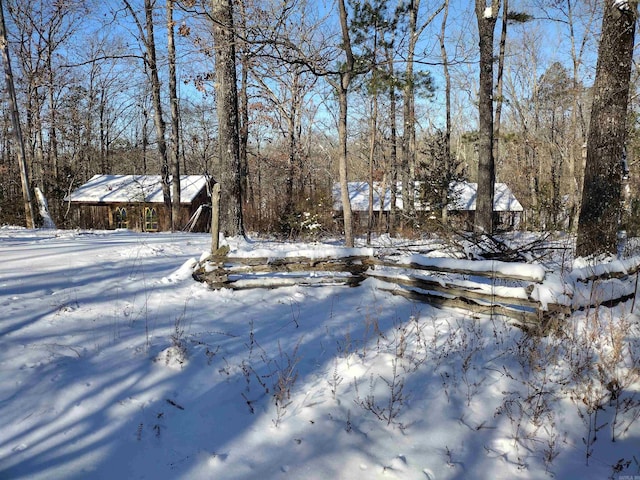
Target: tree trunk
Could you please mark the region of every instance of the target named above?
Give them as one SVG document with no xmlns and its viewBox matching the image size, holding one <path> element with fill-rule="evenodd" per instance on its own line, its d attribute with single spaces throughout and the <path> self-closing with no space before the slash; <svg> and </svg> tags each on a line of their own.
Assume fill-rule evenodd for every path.
<svg viewBox="0 0 640 480">
<path fill-rule="evenodd" d="M 401 173 L 403 186 L 402 191 L 404 213 L 412 219 L 414 218 L 415 202 L 414 188 L 415 174 L 415 152 L 416 148 L 415 119 L 415 93 L 414 62 L 415 50 L 419 34 L 417 30 L 417 18 L 421 0 L 410 0 L 408 5 L 409 23 L 408 29 L 409 39 L 407 51 L 406 69 L 405 74 L 403 116 L 402 169 Z"/>
<path fill-rule="evenodd" d="M 374 226 L 374 165 L 377 140 L 377 136 L 378 98 L 378 94 L 376 90 L 373 94 L 372 103 L 371 126 L 369 153 L 369 192 L 368 199 L 369 203 L 368 216 L 367 245 L 371 245 L 371 237 Z M 381 190 L 381 195 L 383 199 L 385 194 L 384 190 Z M 384 204 L 381 204 L 381 211 L 383 210 Z"/>
<path fill-rule="evenodd" d="M 55 80 L 52 62 L 53 52 L 49 44 L 49 50 L 47 58 L 47 66 L 49 82 L 48 88 L 49 114 L 50 123 L 49 132 L 49 142 L 50 146 L 49 151 L 50 164 L 52 168 L 52 179 L 50 179 L 55 185 L 57 188 L 60 179 L 59 170 L 59 163 L 57 131 L 57 111 L 55 99 Z"/>
<path fill-rule="evenodd" d="M 339 162 L 339 174 L 341 189 L 341 195 L 343 211 L 345 242 L 346 247 L 354 247 L 354 241 L 352 213 L 348 188 L 348 179 L 347 158 L 348 154 L 347 145 L 347 114 L 348 100 L 347 96 L 349 87 L 354 69 L 355 61 L 351 47 L 351 44 L 347 22 L 347 15 L 344 0 L 338 0 L 339 13 L 342 35 L 342 46 L 345 52 L 346 61 L 343 72 L 341 73 L 337 90 L 339 105 L 339 118 L 338 127 L 340 151 Z"/>
<path fill-rule="evenodd" d="M 445 80 L 445 123 L 444 146 L 444 160 L 446 163 L 446 171 L 450 171 L 451 159 L 451 79 L 449 69 L 445 37 L 447 21 L 449 9 L 449 0 L 445 0 L 444 5 L 442 22 L 441 26 L 440 45 L 441 55 L 443 67 L 443 73 Z M 442 223 L 446 225 L 448 212 L 447 207 L 447 201 L 442 201 L 443 205 L 441 216 Z M 446 189 L 443 193 L 443 200 L 449 195 Z"/>
<path fill-rule="evenodd" d="M 240 35 L 241 39 L 237 39 L 236 42 L 240 49 L 239 55 L 241 64 L 240 69 L 241 73 L 240 84 L 240 89 L 238 93 L 239 125 L 239 147 L 241 190 L 241 197 L 245 203 L 249 203 L 253 197 L 249 180 L 249 170 L 247 149 L 249 134 L 249 76 L 251 60 L 249 45 L 245 40 L 248 35 L 246 21 L 245 1 L 242 1 L 237 3 L 240 13 Z"/>
<path fill-rule="evenodd" d="M 171 184 L 171 193 L 172 223 L 171 227 L 173 232 L 183 226 L 178 224 L 180 217 L 181 189 L 180 181 L 179 128 L 179 109 L 177 91 L 176 64 L 176 58 L 174 28 L 173 12 L 174 0 L 167 0 L 167 21 L 168 37 L 167 37 L 169 77 L 169 94 L 171 117 L 171 173 L 172 177 Z"/>
<path fill-rule="evenodd" d="M 479 84 L 478 167 L 477 180 L 478 184 L 474 228 L 475 234 L 491 234 L 493 230 L 493 204 L 495 184 L 495 168 L 493 152 L 493 54 L 494 29 L 500 4 L 498 0 L 491 0 L 491 6 L 487 8 L 485 0 L 476 0 L 475 6 L 479 33 L 480 65 Z"/>
<path fill-rule="evenodd" d="M 390 166 L 389 170 L 390 188 L 390 203 L 389 222 L 387 232 L 394 233 L 397 224 L 396 217 L 397 211 L 396 207 L 398 174 L 397 176 L 398 164 L 397 149 L 396 90 L 394 82 L 389 82 L 389 110 L 390 144 L 390 158 L 389 162 Z M 393 44 L 392 42 L 386 50 L 387 60 L 390 78 L 394 77 L 394 69 Z"/>
<path fill-rule="evenodd" d="M 300 104 L 300 85 L 301 73 L 297 68 L 292 73 L 292 81 L 290 95 L 290 109 L 283 109 L 283 113 L 287 119 L 287 166 L 285 180 L 285 203 L 284 214 L 288 217 L 294 213 L 294 207 L 296 200 L 294 197 L 294 182 L 298 165 L 297 158 L 297 147 L 299 140 L 297 135 Z M 287 224 L 290 227 L 289 223 L 290 219 L 287 217 Z"/>
<path fill-rule="evenodd" d="M 100 155 L 100 165 L 101 173 L 106 174 L 110 173 L 106 161 L 106 121 L 105 117 L 106 113 L 106 100 L 105 95 L 104 88 L 100 88 L 100 92 L 99 115 L 99 121 L 100 149 L 99 147 Z"/>
<path fill-rule="evenodd" d="M 347 159 L 348 154 L 347 145 L 347 110 L 348 106 L 347 97 L 347 91 L 344 87 L 338 90 L 339 112 L 338 131 L 340 151 L 339 158 L 339 177 L 341 189 L 341 197 L 343 209 L 343 215 L 345 242 L 346 247 L 354 247 L 354 241 L 352 213 L 348 188 L 348 182 Z"/>
<path fill-rule="evenodd" d="M 221 208 L 220 217 L 221 229 L 225 235 L 235 236 L 244 235 L 242 215 L 241 184 L 242 182 L 239 143 L 238 102 L 235 49 L 235 34 L 233 21 L 232 0 L 211 0 L 213 25 L 213 34 L 215 53 L 215 73 L 216 107 L 218 117 L 219 129 L 218 139 L 222 164 L 222 168 L 218 180 L 221 186 Z"/>
<path fill-rule="evenodd" d="M 165 136 L 165 123 L 162 115 L 161 92 L 161 87 L 158 72 L 153 20 L 153 7 L 152 0 L 145 0 L 146 32 L 145 40 L 146 52 L 146 59 L 149 69 L 151 88 L 151 94 L 154 110 L 154 122 L 156 130 L 158 150 L 160 155 L 161 162 L 162 187 L 164 203 L 170 217 L 170 224 L 173 225 L 170 186 L 170 181 L 167 150 Z"/>
<path fill-rule="evenodd" d="M 29 180 L 24 143 L 21 128 L 13 77 L 8 48 L 8 43 L 4 15 L 4 8 L 2 0 L 0 0 L 0 47 L 4 65 L 5 77 L 9 98 L 11 114 L 12 126 L 17 146 L 17 152 L 22 186 L 26 227 L 31 229 L 35 227 L 33 204 Z"/>
<path fill-rule="evenodd" d="M 500 159 L 499 150 L 501 118 L 503 102 L 503 82 L 505 58 L 506 43 L 508 19 L 508 0 L 502 0 L 503 4 L 502 26 L 499 43 L 498 68 L 496 82 L 496 100 L 493 137 L 493 149 L 494 163 L 500 164 Z"/>
<path fill-rule="evenodd" d="M 614 254 L 617 249 L 617 233 L 620 225 L 621 213 L 621 189 L 623 172 L 623 162 L 627 134 L 626 121 L 637 9 L 637 2 L 625 2 L 622 7 L 615 6 L 613 0 L 607 0 L 605 6 L 595 79 L 593 90 L 594 94 L 587 144 L 587 153 L 581 209 L 579 219 L 576 256 L 587 256 L 601 254 Z"/>
<path fill-rule="evenodd" d="M 584 156 L 582 152 L 584 148 L 586 137 L 586 129 L 581 101 L 582 89 L 578 78 L 584 50 L 584 40 L 580 49 L 576 49 L 576 37 L 574 23 L 574 0 L 566 0 L 567 17 L 571 47 L 571 53 L 573 72 L 572 78 L 573 100 L 571 115 L 571 150 L 569 156 L 569 192 L 568 196 L 569 216 L 569 232 L 575 232 L 579 223 L 580 205 L 580 200 L 582 192 L 582 178 L 584 167 Z"/>
</svg>

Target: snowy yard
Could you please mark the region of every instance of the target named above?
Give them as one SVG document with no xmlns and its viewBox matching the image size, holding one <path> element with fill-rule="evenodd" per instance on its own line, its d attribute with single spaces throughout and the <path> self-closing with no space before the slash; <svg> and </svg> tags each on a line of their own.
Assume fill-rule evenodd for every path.
<svg viewBox="0 0 640 480">
<path fill-rule="evenodd" d="M 465 311 L 438 309 L 378 290 L 378 280 L 369 277 L 360 287 L 329 286 L 213 291 L 191 278 L 191 262 L 210 248 L 207 234 L 138 234 L 129 232 L 35 231 L 4 227 L 0 233 L 0 479 L 339 479 L 437 479 L 640 478 L 640 326 L 629 301 L 613 309 L 601 308 L 574 315 L 553 335 L 543 338 L 530 337 L 501 317 L 473 317 Z M 285 245 L 230 241 L 231 250 L 326 249 L 327 245 Z"/>
</svg>

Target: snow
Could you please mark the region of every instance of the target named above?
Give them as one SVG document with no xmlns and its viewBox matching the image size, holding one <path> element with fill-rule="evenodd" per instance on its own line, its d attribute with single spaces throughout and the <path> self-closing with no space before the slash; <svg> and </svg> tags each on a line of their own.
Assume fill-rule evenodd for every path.
<svg viewBox="0 0 640 480">
<path fill-rule="evenodd" d="M 369 210 L 369 183 L 362 181 L 348 182 L 348 187 L 350 203 L 352 210 L 365 212 Z M 373 211 L 379 212 L 381 207 L 383 184 L 380 182 L 373 182 Z M 342 209 L 341 190 L 340 184 L 336 182 L 333 186 L 332 193 L 334 204 L 333 209 L 337 211 Z M 382 210 L 386 212 L 391 211 L 391 191 L 388 185 L 384 192 L 384 202 L 382 202 Z M 396 201 L 396 208 L 402 208 L 401 194 L 399 192 Z"/>
<path fill-rule="evenodd" d="M 628 0 L 614 0 L 613 2 L 613 6 L 623 11 L 627 11 L 631 10 L 631 8 Z"/>
<path fill-rule="evenodd" d="M 66 197 L 65 201 L 81 203 L 129 203 L 134 202 L 163 203 L 162 179 L 161 175 L 95 175 L 87 182 Z M 207 177 L 200 175 L 184 175 L 180 177 L 181 183 L 181 203 L 191 203 L 196 197 L 207 185 Z"/>
<path fill-rule="evenodd" d="M 208 234 L 148 234 L 127 232 L 39 230 L 0 227 L 0 339 L 0 478 L 5 479 L 300 479 L 462 479 L 607 478 L 615 474 L 640 475 L 636 453 L 640 435 L 637 401 L 617 410 L 592 364 L 605 358 L 614 323 L 624 326 L 629 345 L 625 359 L 609 370 L 604 360 L 598 368 L 616 373 L 627 392 L 638 394 L 637 316 L 628 312 L 629 305 L 599 312 L 605 334 L 594 343 L 593 318 L 584 313 L 572 316 L 574 343 L 552 337 L 533 339 L 500 317 L 474 316 L 462 310 L 438 309 L 381 291 L 379 280 L 371 277 L 355 288 L 334 285 L 214 291 L 192 279 L 190 272 L 211 246 Z M 358 254 L 368 249 L 344 250 L 326 243 L 288 244 L 226 238 L 231 255 L 274 258 Z M 591 392 L 602 392 L 602 408 L 586 410 Z M 559 289 L 562 282 L 547 271 L 544 280 L 551 292 Z M 520 267 L 528 275 L 542 275 L 538 267 Z M 601 426 L 596 440 L 588 422 Z M 589 348 L 579 348 L 582 330 Z M 571 363 L 584 358 L 582 371 Z"/>
<path fill-rule="evenodd" d="M 42 228 L 49 229 L 56 229 L 55 223 L 52 218 L 49 211 L 48 204 L 47 200 L 42 192 L 39 187 L 35 187 L 34 191 L 38 207 L 39 205 L 39 213 L 43 224 Z"/>
<path fill-rule="evenodd" d="M 488 260 L 476 261 L 452 258 L 434 258 L 416 254 L 412 254 L 404 257 L 397 257 L 396 262 L 404 264 L 414 264 L 437 269 L 450 270 L 465 270 L 471 272 L 475 272 L 488 274 L 493 272 L 505 276 L 530 280 L 536 282 L 540 282 L 545 278 L 546 272 L 544 266 L 537 264 L 527 264 L 513 263 L 494 260 Z"/>
<path fill-rule="evenodd" d="M 447 207 L 450 210 L 472 211 L 476 210 L 477 183 L 469 182 L 452 182 L 450 186 L 452 200 Z M 498 182 L 495 184 L 494 205 L 494 211 L 501 212 L 520 212 L 524 209 L 507 184 Z M 350 203 L 353 211 L 367 212 L 369 208 L 369 183 L 361 181 L 348 182 Z M 373 182 L 373 211 L 380 212 L 383 186 L 382 182 Z M 334 183 L 332 190 L 334 205 L 334 210 L 342 210 L 341 188 L 339 183 Z M 391 205 L 391 193 L 390 186 L 386 184 L 384 192 L 384 201 L 382 205 L 383 211 L 390 211 Z M 415 181 L 416 208 L 420 209 L 429 210 L 429 206 L 422 206 L 419 198 L 419 194 L 423 182 Z M 396 208 L 403 209 L 402 185 L 400 181 L 397 185 Z"/>
<path fill-rule="evenodd" d="M 448 208 L 450 210 L 476 211 L 477 187 L 477 183 L 471 182 L 456 182 L 451 186 L 453 199 Z M 493 210 L 497 212 L 518 211 L 523 211 L 523 207 L 506 184 L 497 182 L 494 188 L 494 197 Z"/>
</svg>

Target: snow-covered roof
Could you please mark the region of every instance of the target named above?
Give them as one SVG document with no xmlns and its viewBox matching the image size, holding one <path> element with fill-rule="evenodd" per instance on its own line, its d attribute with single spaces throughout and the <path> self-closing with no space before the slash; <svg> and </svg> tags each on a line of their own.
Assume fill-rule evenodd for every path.
<svg viewBox="0 0 640 480">
<path fill-rule="evenodd" d="M 161 175 L 95 175 L 86 183 L 67 196 L 64 200 L 79 203 L 163 203 L 162 180 Z M 181 203 L 186 204 L 192 203 L 200 192 L 206 187 L 207 179 L 205 175 L 184 175 L 180 177 L 181 189 Z"/>
<path fill-rule="evenodd" d="M 351 207 L 353 211 L 368 211 L 369 207 L 369 182 L 358 181 L 356 182 L 349 182 L 348 187 Z M 373 182 L 373 210 L 379 212 L 381 208 L 382 192 L 382 186 L 381 182 Z M 341 187 L 339 183 L 334 183 L 332 190 L 332 194 L 334 202 L 334 210 L 342 210 Z M 390 211 L 391 203 L 391 192 L 388 186 L 385 188 L 384 202 L 382 207 L 384 211 Z M 396 203 L 397 208 L 401 208 L 400 198 L 398 196 Z"/>
<path fill-rule="evenodd" d="M 450 210 L 460 210 L 465 211 L 476 210 L 477 183 L 463 182 L 455 182 L 450 185 L 452 201 L 448 208 Z M 495 183 L 494 211 L 523 211 L 523 207 L 506 184 L 502 183 Z M 353 211 L 369 211 L 369 182 L 355 181 L 348 184 L 350 203 Z M 380 212 L 382 194 L 382 182 L 373 182 L 373 211 Z M 334 202 L 334 210 L 342 210 L 341 192 L 340 183 L 333 183 L 332 194 Z M 390 211 L 391 197 L 390 186 L 386 184 L 384 198 L 383 211 Z M 399 181 L 397 189 L 396 208 L 403 209 L 402 194 L 402 185 Z M 416 192 L 418 192 L 420 182 L 416 182 Z"/>
<path fill-rule="evenodd" d="M 477 189 L 477 183 L 465 182 L 456 182 L 451 184 L 451 192 L 452 200 L 448 207 L 449 210 L 471 211 L 475 211 L 476 207 Z M 523 211 L 523 207 L 505 183 L 495 183 L 494 204 L 494 212 Z"/>
</svg>

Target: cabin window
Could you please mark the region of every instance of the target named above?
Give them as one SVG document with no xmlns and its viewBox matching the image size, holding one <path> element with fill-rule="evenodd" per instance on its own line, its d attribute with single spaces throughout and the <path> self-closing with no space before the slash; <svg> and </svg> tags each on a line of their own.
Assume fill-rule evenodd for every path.
<svg viewBox="0 0 640 480">
<path fill-rule="evenodd" d="M 129 225 L 128 223 L 127 212 L 125 207 L 117 207 L 115 210 L 115 227 L 118 229 L 127 229 Z"/>
<path fill-rule="evenodd" d="M 156 209 L 153 207 L 145 207 L 145 231 L 158 231 L 158 217 Z"/>
</svg>

